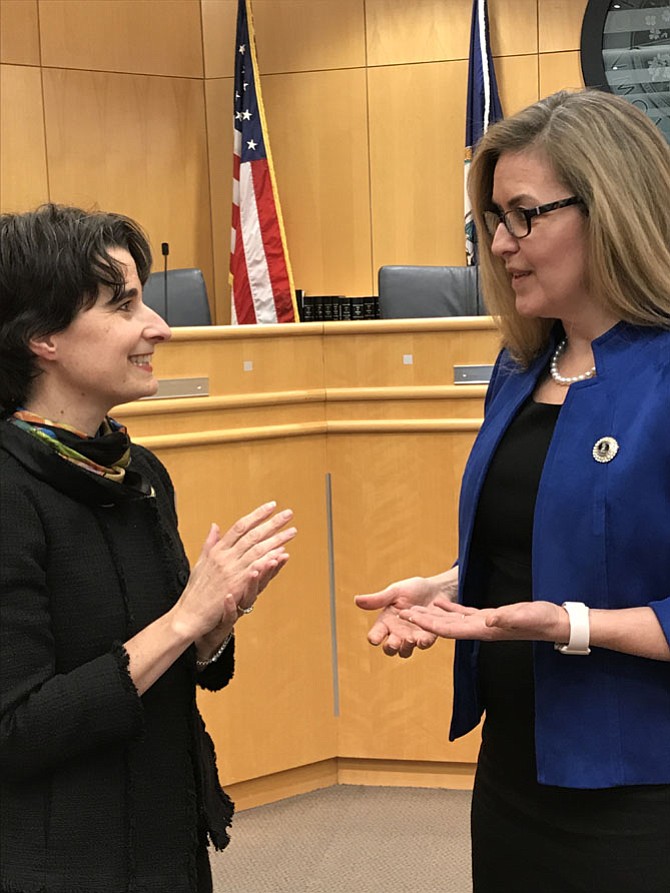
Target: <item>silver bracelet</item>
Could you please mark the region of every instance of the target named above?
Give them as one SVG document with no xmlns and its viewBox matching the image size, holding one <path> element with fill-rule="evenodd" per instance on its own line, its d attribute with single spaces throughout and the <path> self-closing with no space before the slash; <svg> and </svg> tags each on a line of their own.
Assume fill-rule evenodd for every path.
<svg viewBox="0 0 670 893">
<path fill-rule="evenodd" d="M 218 649 L 210 658 L 203 660 L 195 660 L 197 670 L 202 670 L 214 663 L 219 659 L 232 639 L 233 632 L 231 631 Z"/>
</svg>

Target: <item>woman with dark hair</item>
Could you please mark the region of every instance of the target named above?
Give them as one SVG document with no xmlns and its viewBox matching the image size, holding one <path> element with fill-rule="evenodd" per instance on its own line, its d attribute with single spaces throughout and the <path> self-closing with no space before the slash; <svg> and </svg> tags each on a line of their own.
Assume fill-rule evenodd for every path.
<svg viewBox="0 0 670 893">
<path fill-rule="evenodd" d="M 452 739 L 466 734 L 485 716 L 472 804 L 472 862 L 475 893 L 666 893 L 670 888 L 670 277 L 670 147 L 648 118 L 626 101 L 599 91 L 552 95 L 490 128 L 476 149 L 468 180 L 478 234 L 485 299 L 500 328 L 503 343 L 485 400 L 485 418 L 465 468 L 461 491 L 458 562 L 449 570 L 430 578 L 412 578 L 356 599 L 362 609 L 383 609 L 368 638 L 388 654 L 409 657 L 415 647 L 429 648 L 438 636 L 456 640 Z"/>
<path fill-rule="evenodd" d="M 214 523 L 191 571 L 179 536 L 171 481 L 163 465 L 147 450 L 131 443 L 125 429 L 107 415 L 112 406 L 153 394 L 158 389 L 151 362 L 155 347 L 170 337 L 168 325 L 142 302 L 142 288 L 151 268 L 150 246 L 138 225 L 124 216 L 46 204 L 34 212 L 0 216 L 0 607 L 1 663 L 0 762 L 2 766 L 1 889 L 13 893 L 120 893 L 124 891 L 199 893 L 212 890 L 206 842 L 225 847 L 233 806 L 218 783 L 213 747 L 196 706 L 195 688 L 221 689 L 233 676 L 234 626 L 289 558 L 284 548 L 297 531 L 286 527 L 292 515 L 269 502 L 237 521 L 224 535 Z"/>
</svg>

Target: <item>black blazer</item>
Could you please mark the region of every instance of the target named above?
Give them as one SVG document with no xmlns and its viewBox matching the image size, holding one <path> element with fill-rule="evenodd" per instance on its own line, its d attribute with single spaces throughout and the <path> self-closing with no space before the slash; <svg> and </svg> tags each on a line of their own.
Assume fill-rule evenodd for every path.
<svg viewBox="0 0 670 893">
<path fill-rule="evenodd" d="M 127 670 L 127 655 L 121 643 L 172 607 L 188 578 L 189 568 L 178 533 L 172 485 L 164 467 L 149 451 L 133 445 L 130 467 L 154 488 L 150 496 L 75 467 L 10 422 L 0 421 L 0 687 L 1 846 L 2 890 L 115 893 L 129 889 L 180 893 L 195 890 L 195 856 L 199 834 L 208 829 L 217 847 L 225 846 L 233 806 L 218 785 L 212 746 L 196 707 L 194 649 L 189 649 L 140 699 Z M 233 675 L 233 642 L 219 661 L 197 679 L 211 689 L 223 687 Z"/>
</svg>

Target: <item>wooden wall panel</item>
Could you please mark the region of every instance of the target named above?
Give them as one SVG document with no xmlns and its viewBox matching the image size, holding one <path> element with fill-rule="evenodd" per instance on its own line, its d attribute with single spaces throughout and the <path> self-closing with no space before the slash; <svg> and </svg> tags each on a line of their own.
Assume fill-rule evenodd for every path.
<svg viewBox="0 0 670 893">
<path fill-rule="evenodd" d="M 304 326 L 257 326 L 176 330 L 172 341 L 160 346 L 154 363 L 159 378 L 207 376 L 210 396 L 191 400 L 142 401 L 119 408 L 113 414 L 127 424 L 133 438 L 152 446 L 169 469 L 175 483 L 182 536 L 190 558 L 196 559 L 212 520 L 225 528 L 241 515 L 270 498 L 294 510 L 300 534 L 290 549 L 291 561 L 250 616 L 239 623 L 235 681 L 223 694 L 201 693 L 200 701 L 207 725 L 216 743 L 221 780 L 228 784 L 333 757 L 336 753 L 325 509 L 325 414 L 322 325 Z M 198 434 L 213 430 L 219 442 L 199 445 Z M 294 437 L 273 436 L 276 425 L 292 426 Z M 244 371 L 244 361 L 252 362 L 252 371 Z M 318 400 L 304 401 L 313 391 Z"/>
<path fill-rule="evenodd" d="M 538 0 L 539 49 L 541 53 L 545 53 L 569 50 L 579 50 L 581 30 L 587 0 Z"/>
<path fill-rule="evenodd" d="M 295 512 L 299 535 L 289 549 L 291 558 L 286 568 L 261 597 L 253 614 L 242 619 L 236 627 L 236 670 L 233 684 L 222 693 L 201 693 L 199 699 L 208 729 L 216 744 L 220 777 L 224 785 L 329 758 L 337 753 L 337 732 L 333 706 L 333 687 L 327 561 L 324 468 L 325 437 L 293 438 L 157 451 L 176 481 L 180 521 L 191 558 L 196 558 L 212 519 L 225 527 L 254 506 L 272 498 Z M 257 423 L 263 424 L 262 412 Z"/>
<path fill-rule="evenodd" d="M 35 67 L 2 65 L 0 69 L 2 103 L 0 107 L 0 206 L 3 211 L 24 211 L 48 200 L 48 188 L 40 69 Z"/>
<path fill-rule="evenodd" d="M 379 759 L 475 761 L 478 747 L 477 733 L 450 745 L 448 738 L 451 705 L 453 645 L 442 640 L 429 652 L 415 654 L 410 661 L 389 658 L 366 642 L 366 634 L 375 616 L 361 611 L 353 603 L 354 593 L 377 591 L 393 581 L 417 574 L 428 575 L 447 569 L 457 556 L 456 508 L 462 470 L 475 433 L 411 434 L 407 433 L 344 435 L 329 438 L 328 461 L 332 475 L 337 592 L 338 658 L 341 698 L 339 756 Z"/>
<path fill-rule="evenodd" d="M 365 67 L 365 0 L 274 0 L 273 3 L 252 3 L 257 43 L 260 73 L 264 74 Z"/>
<path fill-rule="evenodd" d="M 236 29 L 237 5 L 237 0 L 201 0 L 201 7 L 203 40 L 204 74 L 205 78 L 232 78 L 234 70 L 234 49 Z"/>
<path fill-rule="evenodd" d="M 282 325 L 192 328 L 174 329 L 172 341 L 161 345 L 156 357 L 155 367 L 160 378 L 208 376 L 210 396 L 260 394 L 290 391 L 300 392 L 324 388 L 324 375 L 321 340 L 321 323 L 286 327 Z M 246 372 L 244 364 L 250 360 L 253 369 Z M 230 342 L 224 351 L 220 345 L 221 340 Z"/>
<path fill-rule="evenodd" d="M 467 63 L 460 61 L 415 65 L 402 65 L 369 69 L 370 159 L 374 274 L 384 264 L 462 265 L 465 261 L 463 229 L 463 165 Z"/>
<path fill-rule="evenodd" d="M 479 742 L 477 731 L 452 745 L 448 741 L 453 646 L 443 641 L 431 652 L 418 654 L 410 661 L 390 660 L 377 648 L 359 649 L 373 618 L 353 606 L 354 593 L 376 591 L 396 579 L 443 570 L 455 560 L 457 545 L 457 503 L 461 474 L 475 432 L 474 417 L 481 417 L 481 394 L 471 407 L 467 389 L 441 410 L 415 399 L 405 402 L 392 399 L 394 393 L 418 395 L 453 383 L 453 366 L 459 364 L 492 362 L 497 350 L 497 335 L 486 318 L 467 322 L 467 335 L 458 320 L 449 320 L 449 331 L 437 332 L 430 324 L 383 328 L 347 332 L 345 325 L 325 339 L 325 370 L 329 420 L 328 467 L 332 476 L 341 713 L 338 736 L 340 757 L 369 759 L 475 761 Z M 419 430 L 422 421 L 431 418 L 455 424 L 456 430 L 443 431 Z M 366 404 L 355 399 L 375 387 L 388 392 L 386 397 Z M 339 406 L 332 402 L 336 393 L 352 395 Z M 351 430 L 353 420 L 369 419 L 357 431 Z M 403 363 L 405 355 L 412 355 L 412 365 Z M 376 431 L 365 429 L 376 423 L 381 427 Z M 331 420 L 341 420 L 336 430 Z"/>
<path fill-rule="evenodd" d="M 374 269 L 386 263 L 464 264 L 464 250 L 460 212 L 463 206 L 462 183 L 463 147 L 454 134 L 465 133 L 465 98 L 467 90 L 467 66 L 465 62 L 413 65 L 369 69 L 373 243 Z M 537 99 L 537 58 L 529 55 L 497 58 L 496 64 L 503 108 L 509 114 Z M 426 12 L 427 4 L 416 7 Z M 422 101 L 418 104 L 414 99 L 420 94 Z"/>
<path fill-rule="evenodd" d="M 517 56 L 499 57 L 495 59 L 495 65 L 500 97 L 504 115 L 508 117 L 539 99 L 538 84 L 538 58 L 535 54 L 525 56 Z"/>
<path fill-rule="evenodd" d="M 450 0 L 449 4 L 440 0 L 424 0 L 408 4 L 405 0 L 366 0 L 366 21 L 368 62 L 369 66 L 402 64 L 467 58 L 470 30 L 470 17 L 472 6 L 471 0 Z"/>
<path fill-rule="evenodd" d="M 463 323 L 457 320 L 441 321 L 442 332 L 429 323 L 367 328 L 346 333 L 346 324 L 334 331 L 325 326 L 324 356 L 329 429 L 327 466 L 332 475 L 334 541 L 337 596 L 338 661 L 341 698 L 338 756 L 351 758 L 466 762 L 476 760 L 480 734 L 476 731 L 456 743 L 448 743 L 453 645 L 444 642 L 408 661 L 390 660 L 377 648 L 359 649 L 373 618 L 353 606 L 353 594 L 379 590 L 392 581 L 413 575 L 437 573 L 454 563 L 457 547 L 457 503 L 462 472 L 480 418 L 482 393 L 469 400 L 469 388 L 442 405 L 442 414 L 420 400 L 420 394 L 453 383 L 453 365 L 493 362 L 499 338 L 486 318 Z M 435 431 L 420 427 L 428 418 L 455 425 L 453 430 Z M 364 405 L 366 390 L 378 388 L 387 395 Z M 336 394 L 351 396 L 339 405 L 333 402 Z M 407 401 L 394 400 L 393 394 L 414 396 Z M 405 355 L 412 355 L 412 365 L 403 363 Z M 368 419 L 356 429 L 354 420 Z"/>
<path fill-rule="evenodd" d="M 430 0 L 409 4 L 399 0 L 366 0 L 368 47 L 368 65 L 404 64 L 418 62 L 468 59 L 472 5 L 468 0 L 452 0 L 448 4 L 437 0 Z M 536 0 L 492 0 L 488 3 L 492 52 L 495 56 L 537 52 L 537 11 Z"/>
<path fill-rule="evenodd" d="M 537 0 L 489 0 L 488 4 L 491 50 L 494 56 L 509 55 L 523 55 L 537 52 Z"/>
<path fill-rule="evenodd" d="M 274 439 L 326 433 L 327 428 L 323 406 L 324 390 L 305 397 L 305 392 L 276 392 L 261 400 L 178 398 L 158 400 L 152 408 L 157 412 L 139 412 L 132 406 L 123 408 L 123 415 L 132 434 L 137 434 L 137 424 L 141 424 L 141 436 L 150 438 L 158 450 L 164 448 L 166 443 L 173 447 L 209 446 L 215 444 L 237 443 L 245 439 Z M 412 408 L 422 418 L 434 407 L 450 407 L 449 399 L 425 401 L 412 401 Z M 466 403 L 464 413 L 469 409 L 472 417 L 478 417 L 480 410 L 478 403 L 475 408 Z M 366 418 L 371 414 L 367 403 L 367 412 L 360 411 Z M 349 409 L 348 417 L 356 410 Z M 434 414 L 440 410 L 433 408 Z"/>
<path fill-rule="evenodd" d="M 470 429 L 470 421 L 481 419 L 481 400 L 485 393 L 485 386 L 472 386 L 465 395 L 460 387 L 452 385 L 434 387 L 404 386 L 397 388 L 381 388 L 386 394 L 367 395 L 359 393 L 358 397 L 348 393 L 338 394 L 331 389 L 328 390 L 328 429 L 336 431 L 345 423 L 369 431 L 376 429 L 389 432 L 425 430 L 450 430 L 451 426 L 444 420 L 456 418 L 464 420 L 464 425 Z M 414 391 L 411 397 L 407 396 L 406 390 Z M 298 415 L 294 407 L 293 414 Z"/>
<path fill-rule="evenodd" d="M 0 62 L 9 64 L 40 65 L 37 0 L 0 0 Z"/>
<path fill-rule="evenodd" d="M 212 248 L 203 82 L 198 80 L 44 69 L 44 84 L 47 154 L 52 200 L 88 207 L 96 204 L 102 208 L 125 213 L 138 220 L 150 235 L 155 258 L 160 269 L 160 242 L 170 243 L 170 267 L 201 267 L 211 295 L 212 291 Z"/>
<path fill-rule="evenodd" d="M 383 264 L 401 263 L 461 265 L 464 261 L 462 226 L 463 188 L 462 180 L 463 146 L 452 137 L 454 133 L 464 133 L 465 123 L 464 97 L 467 80 L 466 63 L 454 62 L 429 65 L 371 69 L 369 73 L 373 250 L 374 272 Z M 536 56 L 496 59 L 502 103 L 506 113 L 513 113 L 538 98 Z M 413 99 L 420 90 L 423 102 L 417 105 Z"/>
<path fill-rule="evenodd" d="M 252 3 L 260 73 L 267 74 L 360 67 L 365 66 L 364 0 L 276 0 Z M 236 22 L 237 0 L 202 0 L 205 76 L 209 78 L 229 77 L 233 69 L 233 48 Z"/>
<path fill-rule="evenodd" d="M 584 87 L 579 52 L 562 52 L 558 53 L 548 53 L 540 55 L 539 70 L 540 97 L 544 97 L 562 89 L 576 90 Z"/>
<path fill-rule="evenodd" d="M 66 68 L 189 77 L 203 77 L 202 38 L 199 0 L 115 0 L 111 2 L 91 2 L 87 0 L 39 0 L 42 65 Z"/>
<path fill-rule="evenodd" d="M 265 76 L 262 80 L 266 114 L 295 285 L 313 294 L 335 294 L 364 295 L 373 293 L 370 248 L 369 184 L 365 71 L 357 69 Z"/>
<path fill-rule="evenodd" d="M 498 337 L 487 316 L 468 321 L 467 336 L 463 337 L 458 334 L 462 322 L 456 318 L 450 319 L 456 330 L 440 337 L 435 331 L 433 321 L 426 321 L 426 326 L 407 325 L 399 327 L 382 323 L 373 338 L 364 330 L 347 333 L 345 328 L 340 328 L 339 335 L 330 335 L 326 340 L 324 348 L 325 373 L 329 388 L 391 387 L 396 388 L 454 385 L 453 365 L 486 363 L 497 353 Z M 407 365 L 403 360 L 409 354 L 414 361 Z"/>
</svg>

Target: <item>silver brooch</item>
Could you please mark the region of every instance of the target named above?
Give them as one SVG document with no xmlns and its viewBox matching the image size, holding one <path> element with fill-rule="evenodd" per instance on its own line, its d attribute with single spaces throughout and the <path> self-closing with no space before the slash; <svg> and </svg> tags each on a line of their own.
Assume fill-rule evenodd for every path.
<svg viewBox="0 0 670 893">
<path fill-rule="evenodd" d="M 607 463 L 613 460 L 619 451 L 619 445 L 615 438 L 608 436 L 597 439 L 592 451 L 593 458 L 600 463 Z"/>
</svg>

